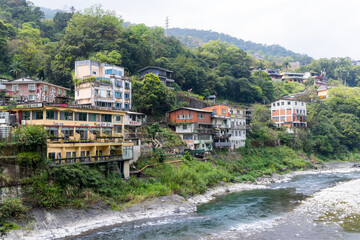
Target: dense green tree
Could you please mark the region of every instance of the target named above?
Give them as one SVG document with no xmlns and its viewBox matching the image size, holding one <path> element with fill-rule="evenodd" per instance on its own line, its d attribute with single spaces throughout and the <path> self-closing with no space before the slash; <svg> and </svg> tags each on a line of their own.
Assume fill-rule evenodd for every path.
<svg viewBox="0 0 360 240">
<path fill-rule="evenodd" d="M 158 116 L 162 116 L 174 106 L 175 102 L 175 96 L 174 92 L 168 89 L 159 79 L 157 75 L 151 73 L 146 75 L 145 75 L 144 79 L 140 81 L 135 81 L 133 84 L 133 103 L 135 110 L 143 112 L 149 114 Z"/>
</svg>

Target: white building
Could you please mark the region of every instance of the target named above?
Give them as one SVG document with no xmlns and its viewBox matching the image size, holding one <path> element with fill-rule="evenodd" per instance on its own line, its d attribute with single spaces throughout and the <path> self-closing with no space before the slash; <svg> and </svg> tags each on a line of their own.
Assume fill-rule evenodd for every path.
<svg viewBox="0 0 360 240">
<path fill-rule="evenodd" d="M 126 112 L 124 124 L 125 129 L 125 139 L 127 139 L 134 143 L 133 150 L 133 159 L 129 162 L 131 163 L 137 161 L 141 154 L 141 135 L 138 130 L 146 121 L 146 115 L 142 113 L 134 112 Z"/>
<path fill-rule="evenodd" d="M 234 149 L 245 146 L 246 138 L 246 109 L 248 108 L 242 107 L 235 107 L 229 106 L 230 122 L 230 132 L 231 136 L 229 140 L 230 140 L 231 144 L 231 149 L 235 150 Z"/>
</svg>

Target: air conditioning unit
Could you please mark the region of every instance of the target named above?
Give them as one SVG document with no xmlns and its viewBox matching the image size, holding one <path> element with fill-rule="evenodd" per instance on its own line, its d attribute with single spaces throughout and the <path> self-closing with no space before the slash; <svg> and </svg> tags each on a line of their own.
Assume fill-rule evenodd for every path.
<svg viewBox="0 0 360 240">
<path fill-rule="evenodd" d="M 21 120 L 21 125 L 26 125 L 26 120 Z"/>
<path fill-rule="evenodd" d="M 65 123 L 60 123 L 61 126 L 65 125 L 63 124 Z"/>
<path fill-rule="evenodd" d="M 102 124 L 97 124 L 98 127 L 102 126 L 100 125 Z"/>
<path fill-rule="evenodd" d="M 85 124 L 85 126 L 89 126 L 89 124 Z"/>
<path fill-rule="evenodd" d="M 106 123 L 102 123 L 102 126 L 105 127 L 106 127 Z"/>
<path fill-rule="evenodd" d="M 55 125 L 60 125 L 60 123 L 55 123 Z"/>
<path fill-rule="evenodd" d="M 108 126 L 111 127 L 113 125 L 110 123 L 108 123 Z"/>
</svg>

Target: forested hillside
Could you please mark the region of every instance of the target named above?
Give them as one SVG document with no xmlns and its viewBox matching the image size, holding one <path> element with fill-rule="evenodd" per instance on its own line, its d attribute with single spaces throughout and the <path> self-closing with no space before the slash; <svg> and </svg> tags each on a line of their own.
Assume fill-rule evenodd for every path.
<svg viewBox="0 0 360 240">
<path fill-rule="evenodd" d="M 233 44 L 237 47 L 247 52 L 247 53 L 254 54 L 258 52 L 268 61 L 283 61 L 285 57 L 289 57 L 296 61 L 300 61 L 302 65 L 308 64 L 311 62 L 312 58 L 304 54 L 301 54 L 290 51 L 279 45 L 272 45 L 260 44 L 249 41 L 245 41 L 241 39 L 231 36 L 227 34 L 215 32 L 208 30 L 186 29 L 176 28 L 172 28 L 168 30 L 168 34 L 177 38 L 184 44 L 191 48 L 195 48 L 200 47 L 205 43 L 212 41 L 218 40 L 219 38 L 223 41 Z"/>
</svg>

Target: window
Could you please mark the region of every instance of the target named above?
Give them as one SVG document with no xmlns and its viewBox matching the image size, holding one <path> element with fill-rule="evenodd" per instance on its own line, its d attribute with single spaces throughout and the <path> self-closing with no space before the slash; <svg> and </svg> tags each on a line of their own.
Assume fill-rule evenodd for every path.
<svg viewBox="0 0 360 240">
<path fill-rule="evenodd" d="M 185 124 L 183 125 L 181 126 L 183 126 L 183 130 L 186 130 L 187 129 L 187 125 Z"/>
<path fill-rule="evenodd" d="M 277 106 L 280 106 L 280 104 L 281 103 L 277 102 Z"/>
<path fill-rule="evenodd" d="M 189 116 L 189 119 L 192 119 L 193 117 L 193 115 L 191 113 Z"/>
<path fill-rule="evenodd" d="M 282 107 L 284 104 L 284 102 L 281 102 Z"/>
<path fill-rule="evenodd" d="M 109 114 L 101 114 L 101 122 L 111 122 L 111 115 Z"/>
<path fill-rule="evenodd" d="M 76 113 L 75 114 L 75 120 L 78 121 L 87 121 L 87 113 L 85 112 L 78 112 Z"/>
<path fill-rule="evenodd" d="M 184 135 L 183 136 L 183 140 L 193 140 L 192 135 L 186 135 L 188 134 Z"/>
<path fill-rule="evenodd" d="M 74 136 L 74 131 L 73 127 L 62 127 L 61 130 L 61 132 L 65 138 L 67 138 L 71 136 Z"/>
<path fill-rule="evenodd" d="M 124 146 L 123 149 L 123 158 L 126 159 L 131 159 L 133 156 L 133 147 L 131 146 Z"/>
<path fill-rule="evenodd" d="M 52 137 L 58 137 L 58 132 L 59 128 L 57 127 L 46 127 L 47 130 L 51 138 Z"/>
<path fill-rule="evenodd" d="M 53 152 L 49 152 L 48 157 L 50 159 L 55 159 L 55 153 Z"/>
<path fill-rule="evenodd" d="M 125 109 L 129 109 L 129 104 L 126 104 L 125 102 L 124 107 Z"/>
<path fill-rule="evenodd" d="M 29 100 L 31 101 L 35 101 L 35 95 L 29 95 Z"/>
<path fill-rule="evenodd" d="M 89 113 L 89 120 L 87 121 L 96 122 L 100 122 L 100 115 L 99 114 Z"/>
<path fill-rule="evenodd" d="M 96 75 L 97 74 L 96 71 L 93 71 L 92 74 Z"/>
<path fill-rule="evenodd" d="M 58 111 L 52 110 L 46 110 L 46 119 L 53 120 L 58 120 Z"/>
<path fill-rule="evenodd" d="M 30 120 L 30 111 L 23 111 L 22 114 L 22 120 Z"/>
<path fill-rule="evenodd" d="M 292 102 L 288 101 L 288 105 L 291 105 L 291 103 Z"/>
<path fill-rule="evenodd" d="M 302 106 L 304 106 L 304 103 L 302 103 Z"/>
<path fill-rule="evenodd" d="M 109 90 L 107 90 L 107 97 L 110 98 L 111 96 L 111 91 Z"/>
<path fill-rule="evenodd" d="M 71 158 L 71 152 L 66 152 L 66 158 Z"/>
<path fill-rule="evenodd" d="M 100 128 L 90 128 L 90 133 L 96 136 L 100 136 Z"/>
<path fill-rule="evenodd" d="M 79 95 L 79 91 L 76 91 L 77 95 L 78 97 Z"/>
<path fill-rule="evenodd" d="M 122 98 L 121 92 L 116 91 L 115 94 L 115 98 Z"/>
<path fill-rule="evenodd" d="M 277 110 L 272 110 L 272 112 L 275 112 Z"/>
<path fill-rule="evenodd" d="M 12 91 L 18 91 L 19 89 L 18 85 L 12 85 Z"/>
<path fill-rule="evenodd" d="M 198 114 L 198 119 L 204 119 L 204 114 Z"/>
<path fill-rule="evenodd" d="M 212 113 L 215 115 L 217 115 L 217 110 L 215 108 Z"/>
<path fill-rule="evenodd" d="M 76 152 L 72 152 L 72 157 L 75 158 L 76 156 Z"/>
<path fill-rule="evenodd" d="M 116 123 L 122 123 L 122 116 L 120 115 L 114 115 L 113 118 L 113 122 Z"/>
<path fill-rule="evenodd" d="M 54 87 L 51 88 L 51 93 L 55 93 L 56 91 Z"/>
<path fill-rule="evenodd" d="M 296 109 L 296 113 L 299 113 L 299 109 Z"/>
<path fill-rule="evenodd" d="M 226 109 L 222 109 L 222 114 L 226 114 Z"/>
<path fill-rule="evenodd" d="M 275 107 L 275 103 L 273 103 L 274 108 Z"/>
<path fill-rule="evenodd" d="M 36 89 L 36 88 L 35 84 L 29 84 L 28 86 L 28 90 L 31 91 L 35 91 Z"/>
<path fill-rule="evenodd" d="M 87 128 L 85 127 L 77 127 L 76 129 L 76 133 L 79 134 L 81 139 L 86 140 L 87 138 Z"/>
<path fill-rule="evenodd" d="M 33 111 L 32 112 L 32 120 L 42 120 L 43 118 L 43 111 L 41 110 L 35 110 Z"/>
<path fill-rule="evenodd" d="M 99 90 L 97 89 L 95 89 L 95 96 L 96 98 L 99 94 Z"/>
<path fill-rule="evenodd" d="M 120 81 L 115 81 L 115 86 L 118 87 L 122 87 L 122 82 Z"/>
<path fill-rule="evenodd" d="M 46 85 L 45 84 L 43 89 L 45 93 L 46 92 L 48 91 L 48 86 Z"/>
<path fill-rule="evenodd" d="M 67 111 L 63 111 L 65 112 L 60 112 L 60 120 L 73 120 L 73 112 Z"/>
<path fill-rule="evenodd" d="M 122 125 L 115 125 L 114 128 L 114 132 L 117 133 L 122 133 Z"/>
<path fill-rule="evenodd" d="M 125 99 L 129 99 L 129 94 L 127 93 L 125 93 Z"/>
<path fill-rule="evenodd" d="M 129 89 L 130 88 L 130 84 L 127 82 L 125 82 L 125 89 Z"/>
<path fill-rule="evenodd" d="M 290 111 L 291 111 L 291 108 L 288 108 L 285 110 Z"/>
<path fill-rule="evenodd" d="M 182 119 L 183 117 L 182 116 L 184 115 L 177 115 L 177 119 Z"/>
<path fill-rule="evenodd" d="M 297 102 L 295 102 L 295 105 L 297 105 Z"/>
<path fill-rule="evenodd" d="M 285 121 L 285 116 L 281 116 L 280 120 L 283 121 Z"/>
</svg>

